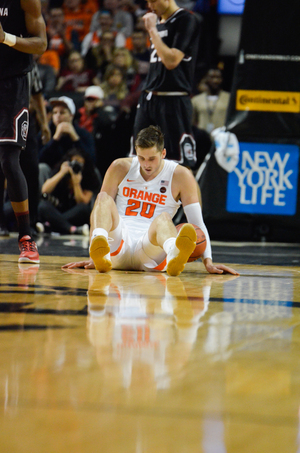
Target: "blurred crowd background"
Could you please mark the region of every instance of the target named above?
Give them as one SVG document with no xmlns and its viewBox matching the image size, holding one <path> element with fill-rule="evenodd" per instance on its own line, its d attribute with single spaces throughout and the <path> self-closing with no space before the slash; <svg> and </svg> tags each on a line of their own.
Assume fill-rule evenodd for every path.
<svg viewBox="0 0 300 453">
<path fill-rule="evenodd" d="M 137 103 L 149 65 L 150 51 L 150 43 L 142 17 L 147 11 L 147 3 L 143 0 L 42 0 L 43 14 L 47 25 L 48 41 L 48 50 L 37 61 L 43 85 L 43 94 L 46 100 L 63 95 L 73 98 L 76 108 L 75 121 L 93 135 L 95 143 L 95 162 L 101 174 L 104 174 L 110 162 L 117 157 L 126 156 L 130 149 L 130 140 Z M 194 84 L 193 97 L 212 90 L 212 95 L 217 95 L 220 89 L 230 92 L 233 69 L 233 59 L 219 56 L 221 41 L 219 36 L 220 16 L 217 11 L 217 0 L 180 0 L 177 4 L 192 11 L 199 16 L 201 29 L 199 51 Z M 216 114 L 219 118 L 212 121 L 211 117 L 216 99 L 211 98 L 209 106 L 202 104 L 199 98 L 194 99 L 194 126 L 205 130 L 223 125 L 227 103 L 227 96 L 223 101 L 223 106 L 218 106 Z M 209 79 L 207 85 L 207 74 L 210 69 L 219 69 L 214 80 Z M 92 85 L 102 88 L 94 91 L 92 95 L 85 95 L 85 90 Z M 51 105 L 46 104 L 51 121 Z"/>
<path fill-rule="evenodd" d="M 142 17 L 148 10 L 146 0 L 42 0 L 42 11 L 47 27 L 48 47 L 42 56 L 34 55 L 33 86 L 30 108 L 30 122 L 27 146 L 21 157 L 23 170 L 28 181 L 31 223 L 33 231 L 43 232 L 48 225 L 51 230 L 60 233 L 86 233 L 90 210 L 107 168 L 114 159 L 129 156 L 132 133 L 137 104 L 149 68 L 150 42 Z M 197 170 L 212 146 L 211 130 L 224 125 L 235 61 L 234 51 L 224 52 L 224 44 L 221 37 L 223 27 L 216 0 L 179 0 L 177 5 L 191 11 L 198 16 L 201 29 L 192 96 L 193 110 L 193 130 L 197 148 Z M 0 206 L 0 235 L 5 235 L 15 228 L 15 220 L 5 189 L 5 184 L 0 182 L 5 207 Z M 83 166 L 74 174 L 66 169 L 65 163 L 74 160 Z M 238 33 L 230 25 L 229 44 L 233 34 L 237 43 Z M 75 186 L 79 182 L 82 190 L 80 196 L 76 196 Z"/>
</svg>

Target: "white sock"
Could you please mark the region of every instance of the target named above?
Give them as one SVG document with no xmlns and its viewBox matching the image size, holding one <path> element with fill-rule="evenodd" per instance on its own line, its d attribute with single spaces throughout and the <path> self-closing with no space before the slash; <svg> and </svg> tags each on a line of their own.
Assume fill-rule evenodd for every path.
<svg viewBox="0 0 300 453">
<path fill-rule="evenodd" d="M 93 231 L 92 236 L 92 240 L 97 236 L 104 236 L 107 240 L 108 238 L 108 233 L 105 229 L 101 228 L 95 228 Z"/>
<path fill-rule="evenodd" d="M 176 238 L 172 237 L 170 238 L 169 238 L 164 242 L 163 247 L 164 250 L 167 255 L 174 247 L 175 245 Z"/>
</svg>

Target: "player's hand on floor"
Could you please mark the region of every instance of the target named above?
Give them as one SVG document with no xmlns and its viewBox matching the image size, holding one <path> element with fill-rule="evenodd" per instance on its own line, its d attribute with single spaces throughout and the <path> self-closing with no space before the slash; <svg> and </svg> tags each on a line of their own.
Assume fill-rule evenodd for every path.
<svg viewBox="0 0 300 453">
<path fill-rule="evenodd" d="M 61 269 L 63 270 L 66 269 L 82 268 L 89 269 L 95 269 L 94 263 L 93 263 L 92 259 L 88 259 L 90 260 L 86 260 L 77 262 L 73 262 L 65 264 Z"/>
<path fill-rule="evenodd" d="M 222 264 L 216 264 L 210 263 L 212 264 L 205 264 L 206 270 L 211 274 L 222 274 L 226 273 L 234 275 L 240 275 L 238 272 L 231 268 Z"/>
</svg>

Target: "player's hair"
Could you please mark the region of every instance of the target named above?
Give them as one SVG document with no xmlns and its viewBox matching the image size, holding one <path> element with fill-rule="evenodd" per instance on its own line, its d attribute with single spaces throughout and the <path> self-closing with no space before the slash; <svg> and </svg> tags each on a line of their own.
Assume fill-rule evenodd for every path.
<svg viewBox="0 0 300 453">
<path fill-rule="evenodd" d="M 152 125 L 148 127 L 141 130 L 138 134 L 135 143 L 135 147 L 138 147 L 144 149 L 151 148 L 156 145 L 158 152 L 162 152 L 164 148 L 164 135 L 159 127 Z"/>
</svg>

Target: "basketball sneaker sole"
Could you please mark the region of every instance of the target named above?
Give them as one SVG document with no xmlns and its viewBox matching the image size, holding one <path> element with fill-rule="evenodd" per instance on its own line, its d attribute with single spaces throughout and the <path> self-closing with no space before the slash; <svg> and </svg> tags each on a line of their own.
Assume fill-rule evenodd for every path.
<svg viewBox="0 0 300 453">
<path fill-rule="evenodd" d="M 110 248 L 107 239 L 103 236 L 96 236 L 92 241 L 90 247 L 90 256 L 94 263 L 96 269 L 100 272 L 109 272 L 112 268 L 112 264 L 110 260 L 106 258 L 106 255 L 110 253 Z"/>
<path fill-rule="evenodd" d="M 171 276 L 178 276 L 183 270 L 190 256 L 194 250 L 196 246 L 196 242 L 197 238 L 196 232 L 193 226 L 187 223 L 181 228 L 175 242 L 176 247 L 179 249 L 179 254 L 168 262 L 166 272 Z"/>
</svg>

